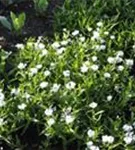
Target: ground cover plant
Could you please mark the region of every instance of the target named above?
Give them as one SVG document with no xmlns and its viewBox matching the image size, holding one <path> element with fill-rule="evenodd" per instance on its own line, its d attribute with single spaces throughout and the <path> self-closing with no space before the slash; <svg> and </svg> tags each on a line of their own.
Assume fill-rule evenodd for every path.
<svg viewBox="0 0 135 150">
<path fill-rule="evenodd" d="M 0 145 L 1 149 L 40 150 L 131 150 L 135 150 L 135 104 L 134 100 L 135 96 L 135 67 L 134 63 L 135 53 L 135 41 L 134 10 L 135 2 L 131 0 L 112 1 L 86 0 L 65 0 L 62 6 L 57 6 L 53 20 L 53 33 L 50 37 L 41 35 L 36 37 L 26 35 L 18 42 L 13 43 L 12 49 L 4 47 L 1 43 L 0 50 Z M 30 17 L 26 10 L 25 11 L 27 18 Z M 35 12 L 35 16 L 39 16 L 39 12 Z M 36 9 L 33 2 L 32 8 Z"/>
</svg>

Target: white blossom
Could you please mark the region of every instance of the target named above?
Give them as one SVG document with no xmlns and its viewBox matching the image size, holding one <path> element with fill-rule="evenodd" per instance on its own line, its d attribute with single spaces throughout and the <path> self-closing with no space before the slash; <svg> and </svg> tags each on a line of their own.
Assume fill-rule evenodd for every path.
<svg viewBox="0 0 135 150">
<path fill-rule="evenodd" d="M 92 143 L 94 142 L 90 141 L 86 143 L 88 148 L 89 148 L 94 144 Z"/>
<path fill-rule="evenodd" d="M 124 56 L 124 52 L 122 51 L 118 51 L 116 54 L 117 57 L 123 57 Z"/>
<path fill-rule="evenodd" d="M 103 25 L 103 23 L 102 22 L 98 22 L 97 25 L 98 27 L 102 27 Z"/>
<path fill-rule="evenodd" d="M 76 84 L 75 82 L 71 81 L 69 82 L 65 85 L 67 89 L 69 89 L 70 90 L 75 88 Z"/>
<path fill-rule="evenodd" d="M 111 76 L 111 74 L 107 72 L 105 73 L 104 74 L 105 79 L 106 78 L 110 78 Z"/>
<path fill-rule="evenodd" d="M 92 60 L 93 62 L 97 61 L 97 56 L 92 56 Z"/>
<path fill-rule="evenodd" d="M 24 49 L 24 44 L 19 44 L 19 43 L 14 46 L 18 49 Z"/>
<path fill-rule="evenodd" d="M 14 88 L 12 89 L 11 90 L 11 95 L 18 95 L 20 93 L 20 89 L 18 88 Z"/>
<path fill-rule="evenodd" d="M 100 150 L 98 146 L 92 145 L 90 148 L 90 150 Z"/>
<path fill-rule="evenodd" d="M 52 116 L 54 111 L 53 108 L 50 108 L 46 109 L 44 113 L 45 113 L 46 116 Z"/>
<path fill-rule="evenodd" d="M 61 40 L 61 45 L 66 46 L 68 44 L 68 40 L 63 40 L 62 42 Z"/>
<path fill-rule="evenodd" d="M 47 120 L 47 124 L 50 126 L 52 126 L 55 122 L 56 121 L 52 118 L 50 118 Z"/>
<path fill-rule="evenodd" d="M 37 68 L 30 68 L 30 75 L 32 75 L 32 76 L 36 74 L 37 74 L 38 70 Z"/>
<path fill-rule="evenodd" d="M 2 118 L 0 118 L 0 126 L 3 126 L 4 124 L 4 119 Z"/>
<path fill-rule="evenodd" d="M 90 67 L 93 71 L 97 71 L 99 68 L 99 66 L 94 64 Z"/>
<path fill-rule="evenodd" d="M 43 89 L 47 87 L 48 86 L 48 82 L 41 82 L 40 84 L 40 88 Z"/>
<path fill-rule="evenodd" d="M 134 61 L 131 59 L 126 59 L 126 62 L 125 62 L 127 66 L 131 67 L 132 65 L 133 67 Z"/>
<path fill-rule="evenodd" d="M 116 36 L 112 35 L 111 34 L 110 39 L 114 40 L 112 39 L 115 39 L 115 37 Z"/>
<path fill-rule="evenodd" d="M 51 92 L 57 92 L 59 89 L 61 85 L 56 83 L 54 83 L 52 89 L 51 87 Z"/>
<path fill-rule="evenodd" d="M 18 65 L 18 69 L 23 70 L 21 69 L 26 69 L 24 68 L 28 65 L 24 63 L 19 63 Z"/>
<path fill-rule="evenodd" d="M 100 35 L 98 31 L 93 31 L 93 33 L 92 40 L 97 39 L 101 38 L 100 37 Z"/>
<path fill-rule="evenodd" d="M 41 56 L 46 56 L 48 53 L 49 52 L 45 49 L 44 48 L 41 52 Z"/>
<path fill-rule="evenodd" d="M 95 131 L 90 129 L 87 131 L 87 134 L 89 138 L 93 138 L 95 135 Z"/>
<path fill-rule="evenodd" d="M 60 46 L 59 42 L 54 42 L 52 45 L 52 46 L 54 49 L 58 49 Z"/>
<path fill-rule="evenodd" d="M 113 97 L 111 96 L 113 95 L 108 95 L 107 97 L 107 101 L 111 101 Z"/>
<path fill-rule="evenodd" d="M 129 131 L 133 130 L 133 127 L 130 125 L 126 124 L 123 126 L 123 130 L 126 132 L 131 132 Z"/>
<path fill-rule="evenodd" d="M 93 109 L 94 109 L 99 105 L 97 103 L 93 102 L 89 104 L 89 107 Z"/>
<path fill-rule="evenodd" d="M 3 94 L 1 90 L 0 95 L 0 101 L 3 101 L 5 98 L 4 94 Z"/>
<path fill-rule="evenodd" d="M 65 77 L 69 77 L 70 75 L 70 70 L 66 70 L 62 72 L 64 73 L 63 74 Z"/>
<path fill-rule="evenodd" d="M 124 66 L 120 65 L 117 67 L 118 72 L 119 71 L 123 71 L 124 70 Z"/>
<path fill-rule="evenodd" d="M 44 76 L 46 76 L 46 77 L 50 75 L 52 73 L 48 70 L 44 71 Z"/>
<path fill-rule="evenodd" d="M 80 68 L 82 73 L 84 73 L 88 72 L 88 67 L 87 66 L 83 64 L 84 65 L 80 67 L 82 68 Z"/>
<path fill-rule="evenodd" d="M 126 144 L 131 144 L 133 140 L 134 139 L 130 136 L 125 136 L 127 137 L 123 137 L 125 138 L 123 139 Z"/>
<path fill-rule="evenodd" d="M 73 36 L 77 36 L 79 33 L 79 31 L 77 30 L 73 31 L 72 34 Z"/>
<path fill-rule="evenodd" d="M 82 36 L 78 39 L 82 42 L 86 41 L 85 40 L 85 37 L 83 36 Z"/>
<path fill-rule="evenodd" d="M 23 110 L 26 108 L 26 104 L 25 103 L 21 103 L 23 104 L 18 105 L 18 109 Z"/>
<path fill-rule="evenodd" d="M 107 63 L 114 64 L 116 61 L 114 57 L 108 57 L 107 61 L 109 62 Z"/>
<path fill-rule="evenodd" d="M 41 69 L 42 68 L 42 64 L 40 64 L 36 65 L 37 70 L 38 69 Z"/>
<path fill-rule="evenodd" d="M 112 136 L 111 136 L 106 135 L 102 136 L 102 142 L 105 143 L 112 144 L 114 141 L 114 137 Z"/>
<path fill-rule="evenodd" d="M 73 122 L 75 118 L 71 115 L 66 115 L 65 118 L 66 123 L 69 124 Z"/>
</svg>

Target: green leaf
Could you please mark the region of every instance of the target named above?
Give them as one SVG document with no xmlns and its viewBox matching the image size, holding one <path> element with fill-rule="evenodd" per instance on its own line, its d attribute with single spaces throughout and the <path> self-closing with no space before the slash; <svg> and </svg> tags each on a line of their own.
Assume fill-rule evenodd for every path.
<svg viewBox="0 0 135 150">
<path fill-rule="evenodd" d="M 18 18 L 19 22 L 21 28 L 24 26 L 26 18 L 26 14 L 25 13 L 21 13 Z"/>
<path fill-rule="evenodd" d="M 12 28 L 11 24 L 6 17 L 2 16 L 0 16 L 0 21 L 3 26 L 10 30 L 12 30 Z"/>
</svg>

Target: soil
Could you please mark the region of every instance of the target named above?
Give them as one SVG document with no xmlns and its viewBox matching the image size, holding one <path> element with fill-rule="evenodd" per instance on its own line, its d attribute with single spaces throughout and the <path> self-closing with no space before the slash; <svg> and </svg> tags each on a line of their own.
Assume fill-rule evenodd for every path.
<svg viewBox="0 0 135 150">
<path fill-rule="evenodd" d="M 37 14 L 34 8 L 34 5 L 32 0 L 26 0 L 28 1 L 21 2 L 17 4 L 13 4 L 7 7 L 4 7 L 1 3 L 0 6 L 0 15 L 3 16 L 10 18 L 9 15 L 10 11 L 12 11 L 17 14 L 18 13 L 25 12 L 26 14 L 26 21 L 25 25 L 23 29 L 22 35 L 18 36 L 20 37 L 14 35 L 14 34 L 6 29 L 0 24 L 0 45 L 3 46 L 4 49 L 8 51 L 9 49 L 14 51 L 15 47 L 13 46 L 17 43 L 21 43 L 24 42 L 25 39 L 31 37 L 45 36 L 49 36 L 49 37 L 53 36 L 54 29 L 53 28 L 53 24 L 54 12 L 57 7 L 61 6 L 64 2 L 64 0 L 51 0 L 47 9 L 47 10 L 43 16 Z"/>
</svg>

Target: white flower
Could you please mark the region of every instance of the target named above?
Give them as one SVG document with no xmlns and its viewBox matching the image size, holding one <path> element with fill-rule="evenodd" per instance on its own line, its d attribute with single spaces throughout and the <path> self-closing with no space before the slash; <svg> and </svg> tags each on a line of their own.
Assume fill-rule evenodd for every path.
<svg viewBox="0 0 135 150">
<path fill-rule="evenodd" d="M 1 90 L 0 95 L 0 101 L 3 101 L 5 98 L 4 94 L 3 94 Z"/>
<path fill-rule="evenodd" d="M 67 89 L 69 89 L 70 90 L 75 88 L 76 84 L 75 82 L 71 81 L 69 82 L 65 85 Z"/>
<path fill-rule="evenodd" d="M 79 34 L 79 32 L 80 31 L 76 30 L 72 32 L 72 35 L 75 36 Z"/>
<path fill-rule="evenodd" d="M 86 41 L 85 40 L 85 36 L 84 38 L 83 36 L 78 39 L 82 42 Z"/>
<path fill-rule="evenodd" d="M 90 150 L 100 150 L 98 146 L 92 145 L 90 148 Z"/>
<path fill-rule="evenodd" d="M 57 92 L 59 89 L 61 85 L 56 83 L 52 85 L 54 86 L 51 88 L 51 92 Z"/>
<path fill-rule="evenodd" d="M 40 84 L 40 88 L 43 89 L 47 87 L 48 86 L 48 82 L 41 82 Z"/>
<path fill-rule="evenodd" d="M 63 74 L 65 77 L 69 77 L 70 75 L 70 70 L 66 70 L 62 72 L 64 73 Z"/>
<path fill-rule="evenodd" d="M 111 74 L 107 72 L 105 73 L 104 74 L 105 79 L 106 78 L 110 78 L 111 76 Z"/>
<path fill-rule="evenodd" d="M 84 65 L 80 68 L 82 73 L 86 73 L 88 71 L 88 67 L 85 65 Z"/>
<path fill-rule="evenodd" d="M 134 62 L 132 59 L 126 59 L 126 65 L 130 67 L 133 66 Z"/>
<path fill-rule="evenodd" d="M 133 127 L 130 125 L 126 124 L 123 126 L 123 130 L 126 132 L 131 132 L 129 131 L 133 130 Z"/>
<path fill-rule="evenodd" d="M 19 43 L 14 46 L 19 49 L 24 49 L 24 44 L 19 44 Z"/>
<path fill-rule="evenodd" d="M 107 101 L 111 101 L 113 97 L 111 96 L 113 95 L 108 95 L 107 97 Z"/>
<path fill-rule="evenodd" d="M 107 31 L 104 32 L 105 35 L 109 35 L 109 32 Z"/>
<path fill-rule="evenodd" d="M 102 142 L 105 143 L 112 144 L 114 141 L 114 137 L 112 136 L 111 136 L 106 135 L 102 136 Z"/>
<path fill-rule="evenodd" d="M 124 60 L 120 57 L 118 56 L 117 56 L 115 58 L 115 62 L 120 63 Z"/>
<path fill-rule="evenodd" d="M 94 131 L 90 129 L 87 131 L 87 134 L 89 138 L 93 138 L 95 135 L 95 131 Z"/>
<path fill-rule="evenodd" d="M 66 123 L 69 124 L 73 122 L 74 121 L 74 117 L 71 115 L 66 115 L 65 118 Z"/>
<path fill-rule="evenodd" d="M 124 66 L 120 65 L 117 67 L 118 72 L 119 71 L 123 71 L 124 70 Z"/>
<path fill-rule="evenodd" d="M 93 62 L 97 61 L 97 56 L 92 56 L 92 60 Z"/>
<path fill-rule="evenodd" d="M 64 40 L 62 42 L 61 40 L 61 45 L 66 46 L 68 43 L 68 41 Z"/>
<path fill-rule="evenodd" d="M 89 27 L 87 29 L 89 32 L 93 30 L 91 29 L 93 28 Z"/>
<path fill-rule="evenodd" d="M 126 144 L 131 144 L 133 140 L 134 139 L 130 136 L 125 136 L 127 137 L 123 137 L 125 138 L 123 139 Z"/>
<path fill-rule="evenodd" d="M 115 39 L 115 37 L 116 36 L 112 35 L 111 34 L 110 39 L 114 40 L 112 39 Z"/>
<path fill-rule="evenodd" d="M 4 100 L 0 100 L 0 107 L 2 107 L 6 105 L 6 102 Z"/>
<path fill-rule="evenodd" d="M 42 64 L 40 64 L 36 65 L 37 70 L 38 69 L 41 69 L 42 68 Z"/>
<path fill-rule="evenodd" d="M 97 39 L 101 38 L 100 37 L 100 35 L 98 31 L 93 31 L 93 33 L 92 40 Z"/>
<path fill-rule="evenodd" d="M 97 71 L 99 68 L 99 66 L 94 64 L 90 67 L 93 71 Z"/>
<path fill-rule="evenodd" d="M 4 119 L 2 118 L 0 118 L 0 126 L 4 125 Z"/>
<path fill-rule="evenodd" d="M 49 52 L 45 49 L 43 49 L 41 55 L 42 56 L 46 56 L 48 53 Z"/>
<path fill-rule="evenodd" d="M 50 118 L 47 120 L 47 124 L 50 126 L 52 126 L 55 122 L 56 121 L 52 118 Z"/>
<path fill-rule="evenodd" d="M 114 57 L 108 57 L 107 61 L 109 62 L 107 63 L 114 64 L 116 61 Z"/>
<path fill-rule="evenodd" d="M 106 49 L 106 45 L 100 45 L 99 50 L 105 50 Z"/>
<path fill-rule="evenodd" d="M 94 142 L 90 141 L 88 142 L 87 143 L 87 147 L 89 148 L 94 144 L 92 143 Z"/>
<path fill-rule="evenodd" d="M 60 46 L 59 42 L 54 42 L 52 45 L 53 48 L 56 49 L 60 47 Z"/>
<path fill-rule="evenodd" d="M 45 46 L 43 43 L 39 43 L 38 46 L 39 49 L 42 50 L 46 47 Z"/>
<path fill-rule="evenodd" d="M 45 113 L 46 116 L 52 116 L 53 115 L 53 111 L 55 111 L 51 108 L 47 108 L 49 109 L 46 109 L 44 113 Z"/>
<path fill-rule="evenodd" d="M 99 27 L 103 26 L 103 23 L 102 22 L 98 22 L 97 25 Z"/>
<path fill-rule="evenodd" d="M 32 76 L 36 74 L 37 74 L 38 70 L 37 68 L 30 68 L 30 75 L 32 75 Z"/>
<path fill-rule="evenodd" d="M 118 51 L 116 54 L 117 57 L 123 57 L 124 56 L 124 52 L 122 51 Z"/>
<path fill-rule="evenodd" d="M 26 91 L 26 93 L 24 93 L 24 97 L 27 99 L 31 98 L 30 97 L 30 93 L 29 95 Z"/>
<path fill-rule="evenodd" d="M 21 63 L 18 64 L 18 69 L 22 70 L 23 69 L 27 66 L 27 64 Z"/>
<path fill-rule="evenodd" d="M 89 104 L 89 107 L 93 109 L 94 109 L 99 105 L 97 103 L 93 102 Z"/>
<path fill-rule="evenodd" d="M 18 95 L 20 93 L 20 89 L 13 88 L 11 91 L 11 95 Z"/>
<path fill-rule="evenodd" d="M 56 49 L 57 54 L 62 54 L 65 50 L 66 48 L 65 47 L 61 47 L 61 48 Z"/>
<path fill-rule="evenodd" d="M 21 103 L 23 104 L 18 105 L 18 109 L 23 110 L 26 108 L 26 104 L 25 103 Z"/>
<path fill-rule="evenodd" d="M 52 73 L 48 70 L 47 70 L 43 72 L 45 73 L 44 74 L 46 77 L 50 75 Z"/>
</svg>

